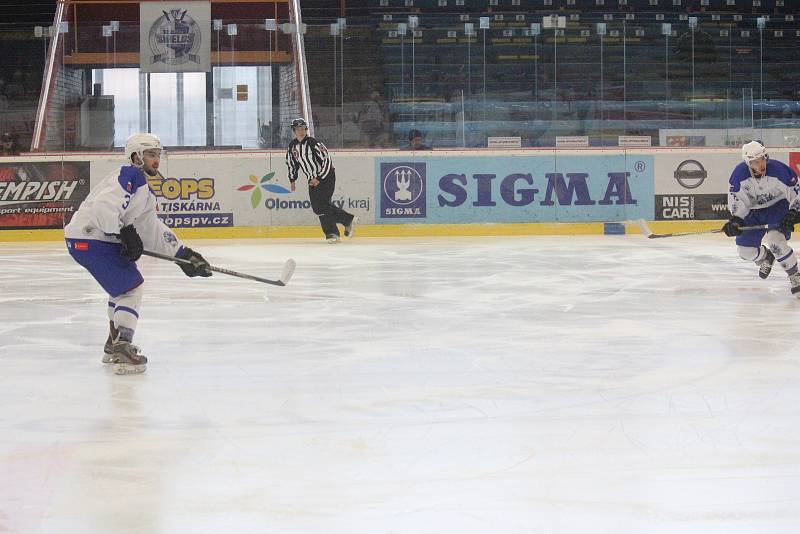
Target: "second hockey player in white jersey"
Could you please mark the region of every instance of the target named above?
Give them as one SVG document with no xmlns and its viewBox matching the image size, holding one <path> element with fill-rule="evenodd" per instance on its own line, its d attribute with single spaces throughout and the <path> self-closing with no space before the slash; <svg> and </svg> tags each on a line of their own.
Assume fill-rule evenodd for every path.
<svg viewBox="0 0 800 534">
<path fill-rule="evenodd" d="M 93 189 L 64 230 L 69 254 L 93 276 L 108 294 L 108 314 L 110 330 L 104 349 L 103 363 L 113 363 L 116 374 L 131 374 L 145 372 L 147 359 L 132 342 L 138 319 L 144 280 L 135 263 L 146 249 L 178 258 L 189 260 L 191 264 L 178 264 L 187 276 L 211 276 L 206 260 L 198 253 L 183 245 L 171 230 L 158 219 L 156 212 L 156 199 L 148 184 L 146 175 L 158 176 L 162 147 L 160 140 L 154 135 L 143 133 L 133 135 L 127 140 L 125 150 L 126 162 L 119 171 L 114 171 Z"/>
<path fill-rule="evenodd" d="M 792 293 L 800 297 L 800 277 L 796 255 L 788 243 L 795 224 L 800 223 L 800 188 L 797 175 L 791 168 L 781 162 L 770 159 L 766 149 L 760 142 L 752 141 L 742 146 L 742 163 L 736 166 L 729 180 L 728 206 L 732 217 L 723 227 L 723 232 L 730 237 L 735 237 L 740 257 L 746 260 L 755 262 L 759 267 L 759 277 L 767 279 L 776 260 L 788 274 Z M 742 226 L 769 225 L 769 229 L 742 231 Z M 767 246 L 762 245 L 762 240 L 766 240 Z"/>
</svg>

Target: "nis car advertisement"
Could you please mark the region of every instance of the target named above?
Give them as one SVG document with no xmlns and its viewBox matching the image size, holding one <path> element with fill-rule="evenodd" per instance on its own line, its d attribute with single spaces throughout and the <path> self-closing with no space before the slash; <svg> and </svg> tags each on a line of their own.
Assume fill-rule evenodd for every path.
<svg viewBox="0 0 800 534">
<path fill-rule="evenodd" d="M 740 151 L 738 149 L 727 151 L 678 151 L 655 155 L 656 178 L 655 183 L 655 220 L 727 220 L 730 216 L 727 197 L 730 177 L 735 167 L 742 162 Z M 787 163 L 796 172 L 800 172 L 800 154 L 782 149 L 772 149 L 768 148 L 770 158 Z"/>
<path fill-rule="evenodd" d="M 378 158 L 375 163 L 378 222 L 388 224 L 404 222 L 435 223 L 536 222 L 559 221 L 570 222 L 611 221 L 653 217 L 654 182 L 653 155 L 618 154 L 614 155 L 557 155 L 472 157 L 420 157 L 416 159 Z"/>
<path fill-rule="evenodd" d="M 9 163 L 0 163 L 0 229 L 46 229 L 63 228 L 70 220 L 90 191 L 90 163 L 86 161 L 48 162 L 30 161 L 20 161 Z"/>
<path fill-rule="evenodd" d="M 655 200 L 655 220 L 723 220 L 729 217 L 727 203 L 728 181 L 733 169 L 743 160 L 735 153 L 693 152 L 676 153 L 661 154 L 655 155 L 656 173 Z"/>
</svg>

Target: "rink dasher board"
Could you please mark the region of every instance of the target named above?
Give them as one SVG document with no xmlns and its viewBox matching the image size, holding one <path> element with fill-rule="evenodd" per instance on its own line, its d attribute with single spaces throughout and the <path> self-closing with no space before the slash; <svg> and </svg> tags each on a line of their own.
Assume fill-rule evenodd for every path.
<svg viewBox="0 0 800 534">
<path fill-rule="evenodd" d="M 436 224 L 358 225 L 356 238 L 470 237 L 512 236 L 597 235 L 642 235 L 635 221 L 621 221 L 623 222 L 570 223 L 456 224 Z M 287 227 L 186 228 L 174 230 L 178 237 L 184 240 L 199 239 L 321 239 L 320 230 L 314 226 L 293 226 Z M 0 230 L 0 242 L 35 242 L 60 241 L 64 239 L 62 230 Z M 654 232 L 677 232 L 711 230 L 722 227 L 717 221 L 647 221 Z M 718 240 L 719 236 L 707 237 Z"/>
<path fill-rule="evenodd" d="M 707 230 L 728 214 L 723 210 L 729 172 L 739 161 L 738 149 L 657 149 L 619 150 L 581 149 L 434 151 L 331 151 L 338 181 L 333 201 L 360 218 L 359 236 L 502 235 L 596 234 L 620 233 L 617 225 L 611 233 L 606 224 L 641 219 L 672 225 L 655 231 Z M 263 237 L 318 237 L 318 222 L 311 209 L 302 177 L 295 193 L 290 193 L 283 152 L 241 151 L 168 153 L 161 163 L 165 179 L 150 182 L 157 195 L 160 216 L 182 236 L 202 238 Z M 74 154 L 35 155 L 0 159 L 0 167 L 83 162 L 88 163 L 90 188 L 122 165 L 120 153 Z M 0 221 L 0 241 L 62 239 L 60 230 L 19 227 L 10 229 Z M 798 168 L 800 151 L 773 149 L 770 156 Z M 426 183 L 414 185 L 416 171 L 424 167 Z M 608 175 L 628 175 L 612 185 Z M 423 187 L 426 195 L 423 206 L 418 194 Z M 5 201 L 0 187 L 0 207 L 10 205 Z M 713 205 L 717 211 L 693 209 Z M 637 232 L 626 224 L 625 233 Z M 405 177 L 394 166 L 405 168 Z"/>
</svg>

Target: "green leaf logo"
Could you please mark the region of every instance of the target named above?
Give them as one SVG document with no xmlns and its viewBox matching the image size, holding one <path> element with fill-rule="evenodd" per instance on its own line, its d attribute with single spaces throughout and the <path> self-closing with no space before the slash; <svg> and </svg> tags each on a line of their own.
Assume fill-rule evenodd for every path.
<svg viewBox="0 0 800 534">
<path fill-rule="evenodd" d="M 262 195 L 261 190 L 257 188 L 255 188 L 251 196 L 251 204 L 254 210 L 257 206 L 258 206 L 261 201 Z"/>
</svg>

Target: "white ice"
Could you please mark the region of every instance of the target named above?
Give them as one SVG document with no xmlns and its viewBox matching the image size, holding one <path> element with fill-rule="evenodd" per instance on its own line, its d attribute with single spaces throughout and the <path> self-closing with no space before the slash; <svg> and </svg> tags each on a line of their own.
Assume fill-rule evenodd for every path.
<svg viewBox="0 0 800 534">
<path fill-rule="evenodd" d="M 106 534 L 113 533 L 513 534 L 520 533 L 795 533 L 800 531 L 800 305 L 778 265 L 767 282 L 757 278 L 755 265 L 739 260 L 732 241 L 719 237 L 648 240 L 640 236 L 589 237 L 356 239 L 332 246 L 316 240 L 199 241 L 190 243 L 216 265 L 276 278 L 284 258 L 295 257 L 299 266 L 289 288 L 273 288 L 221 275 L 188 280 L 173 263 L 142 259 L 147 290 L 136 340 L 151 360 L 145 376 L 116 376 L 100 362 L 107 325 L 103 292 L 58 244 L 0 244 L 0 533 Z"/>
</svg>

